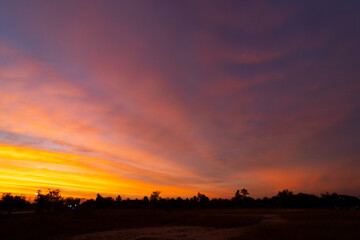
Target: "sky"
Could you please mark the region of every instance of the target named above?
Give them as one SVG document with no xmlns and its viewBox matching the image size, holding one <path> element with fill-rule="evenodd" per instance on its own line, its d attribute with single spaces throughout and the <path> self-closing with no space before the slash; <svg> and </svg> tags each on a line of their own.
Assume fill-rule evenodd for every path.
<svg viewBox="0 0 360 240">
<path fill-rule="evenodd" d="M 237 189 L 246 188 L 253 197 L 271 196 L 283 189 L 316 194 L 332 192 L 360 196 L 360 2 L 355 0 L 343 1 L 210 1 L 136 0 L 76 1 L 0 0 L 0 191 L 33 195 L 38 189 L 59 188 L 64 196 L 95 197 L 97 193 L 107 196 L 141 197 L 159 189 L 163 197 L 189 197 L 201 191 L 211 197 L 232 197 Z"/>
</svg>

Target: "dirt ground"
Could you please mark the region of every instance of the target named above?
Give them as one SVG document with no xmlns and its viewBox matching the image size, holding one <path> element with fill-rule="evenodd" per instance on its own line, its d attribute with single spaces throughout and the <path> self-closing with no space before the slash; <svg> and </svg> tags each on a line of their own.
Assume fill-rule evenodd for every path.
<svg viewBox="0 0 360 240">
<path fill-rule="evenodd" d="M 185 226 L 169 226 L 146 228 L 139 228 L 116 231 L 99 232 L 79 235 L 74 236 L 70 239 L 77 240 L 99 239 L 103 240 L 108 239 L 131 240 L 137 240 L 144 239 L 175 240 L 185 239 L 194 240 L 200 239 L 215 240 L 221 240 L 232 239 L 241 237 L 241 235 L 254 229 L 259 225 L 269 225 L 285 223 L 287 221 L 274 214 L 260 214 L 263 219 L 258 223 L 253 225 L 234 228 L 199 227 Z"/>
<path fill-rule="evenodd" d="M 75 240 L 90 239 L 111 239 L 138 240 L 165 239 L 169 240 L 186 239 L 207 239 L 211 240 L 224 239 L 234 240 L 239 239 L 275 239 L 279 240 L 284 239 L 360 239 L 360 211 L 356 210 L 298 209 L 261 209 L 187 210 L 112 210 L 94 210 L 60 213 L 45 213 L 17 214 L 10 216 L 0 215 L 0 239 L 49 239 L 58 240 L 71 239 Z"/>
</svg>

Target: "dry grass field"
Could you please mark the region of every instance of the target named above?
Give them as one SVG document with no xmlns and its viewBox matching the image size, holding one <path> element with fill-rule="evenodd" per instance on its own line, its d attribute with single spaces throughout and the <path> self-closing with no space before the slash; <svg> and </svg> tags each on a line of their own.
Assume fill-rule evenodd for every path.
<svg viewBox="0 0 360 240">
<path fill-rule="evenodd" d="M 249 209 L 201 210 L 112 210 L 91 210 L 57 213 L 38 213 L 6 215 L 0 215 L 0 239 L 98 239 L 124 239 L 128 240 L 173 239 L 228 239 L 232 240 L 239 239 L 348 239 L 360 239 L 360 211 L 350 210 L 307 209 L 303 210 L 294 209 Z"/>
</svg>

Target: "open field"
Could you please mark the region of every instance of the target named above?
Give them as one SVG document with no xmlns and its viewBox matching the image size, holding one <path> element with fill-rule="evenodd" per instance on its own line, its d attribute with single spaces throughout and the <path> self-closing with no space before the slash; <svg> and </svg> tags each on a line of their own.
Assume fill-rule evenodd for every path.
<svg viewBox="0 0 360 240">
<path fill-rule="evenodd" d="M 203 210 L 146 210 L 142 209 L 134 210 L 112 210 L 92 210 L 57 213 L 42 213 L 18 214 L 10 216 L 0 215 L 0 239 L 113 239 L 215 239 L 228 239 L 232 240 L 239 239 L 360 239 L 360 211 L 352 210 L 336 210 L 314 209 L 299 210 L 287 209 L 247 209 Z"/>
</svg>

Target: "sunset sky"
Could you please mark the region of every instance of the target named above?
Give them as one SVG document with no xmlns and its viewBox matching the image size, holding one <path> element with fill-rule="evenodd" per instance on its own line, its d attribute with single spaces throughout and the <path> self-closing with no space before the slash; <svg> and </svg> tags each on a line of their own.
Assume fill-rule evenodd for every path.
<svg viewBox="0 0 360 240">
<path fill-rule="evenodd" d="M 0 0 L 0 192 L 24 193 L 32 196 L 38 189 L 59 188 L 64 196 L 69 195 L 90 198 L 100 193 L 106 196 L 141 197 L 159 189 L 161 196 L 176 196 L 189 197 L 201 191 L 211 197 L 232 197 L 236 190 L 245 187 L 253 197 L 270 196 L 285 188 L 298 192 L 315 193 L 334 192 L 360 196 L 360 1 L 209 1 L 138 0 L 72 1 Z"/>
</svg>

